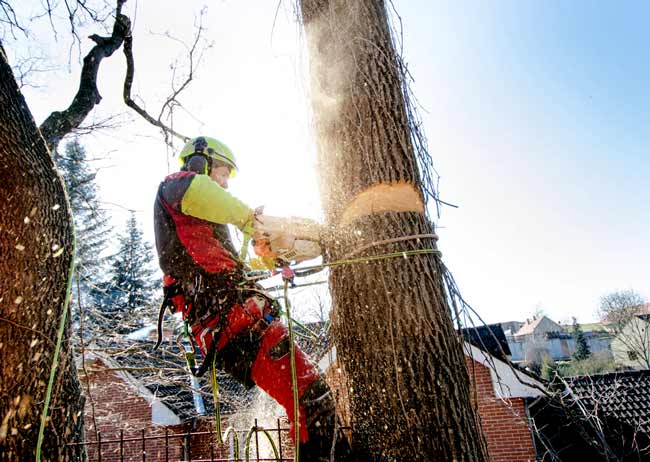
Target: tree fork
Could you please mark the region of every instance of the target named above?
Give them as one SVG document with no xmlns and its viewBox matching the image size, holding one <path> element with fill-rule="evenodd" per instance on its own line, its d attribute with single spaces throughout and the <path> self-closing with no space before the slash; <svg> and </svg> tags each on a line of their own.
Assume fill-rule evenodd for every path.
<svg viewBox="0 0 650 462">
<path fill-rule="evenodd" d="M 435 255 L 413 257 L 332 268 L 330 282 L 334 308 L 334 327 L 339 361 L 346 372 L 354 430 L 353 444 L 358 460 L 385 461 L 482 461 L 487 459 L 485 446 L 470 400 L 469 381 L 461 343 L 452 324 L 441 274 L 443 266 Z M 318 142 L 318 161 L 321 195 L 328 225 L 337 227 L 337 238 L 328 250 L 333 261 L 365 244 L 403 236 L 433 234 L 434 226 L 410 195 L 411 208 L 375 209 L 373 200 L 359 202 L 362 191 L 377 190 L 378 185 L 412 185 L 422 204 L 424 199 L 421 177 L 417 165 L 401 74 L 388 23 L 384 2 L 380 0 L 299 0 L 310 56 L 312 105 Z M 371 247 L 366 255 L 430 247 L 428 242 L 413 240 Z"/>
<path fill-rule="evenodd" d="M 101 100 L 101 96 L 97 87 L 97 78 L 101 62 L 106 57 L 110 57 L 115 51 L 121 47 L 126 37 L 130 37 L 131 22 L 129 18 L 121 13 L 122 7 L 126 0 L 117 0 L 117 5 L 112 33 L 110 37 L 104 37 L 94 34 L 89 37 L 96 44 L 84 58 L 80 78 L 79 88 L 69 107 L 62 111 L 54 111 L 41 123 L 40 130 L 51 152 L 55 153 L 61 139 L 72 131 L 78 128 L 86 117 Z"/>
</svg>

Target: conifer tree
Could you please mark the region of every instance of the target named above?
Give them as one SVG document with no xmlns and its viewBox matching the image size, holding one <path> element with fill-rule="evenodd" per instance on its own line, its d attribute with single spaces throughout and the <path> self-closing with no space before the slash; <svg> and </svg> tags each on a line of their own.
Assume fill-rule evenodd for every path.
<svg viewBox="0 0 650 462">
<path fill-rule="evenodd" d="M 70 202 L 74 221 L 76 242 L 75 249 L 75 280 L 72 285 L 73 289 L 72 305 L 76 307 L 78 294 L 83 303 L 87 300 L 91 288 L 101 283 L 106 267 L 106 259 L 101 256 L 107 246 L 110 235 L 108 218 L 100 206 L 98 194 L 98 188 L 95 182 L 96 172 L 90 165 L 85 148 L 81 144 L 77 137 L 66 144 L 65 155 L 55 154 L 55 160 L 64 179 Z M 78 286 L 80 294 L 76 293 Z"/>
<path fill-rule="evenodd" d="M 576 318 L 574 316 L 573 321 L 573 336 L 575 343 L 576 347 L 573 355 L 573 359 L 577 361 L 581 361 L 586 359 L 591 356 L 591 352 L 584 333 L 581 327 L 577 322 Z"/>
<path fill-rule="evenodd" d="M 134 212 L 131 212 L 126 224 L 125 233 L 118 237 L 119 246 L 116 254 L 111 257 L 112 274 L 110 280 L 100 285 L 93 292 L 97 306 L 102 313 L 107 316 L 106 327 L 117 327 L 129 318 L 132 313 L 153 302 L 155 291 L 159 285 L 154 276 L 152 246 L 143 239 L 143 234 L 138 225 Z M 123 324 L 117 331 L 122 332 L 128 330 Z"/>
</svg>

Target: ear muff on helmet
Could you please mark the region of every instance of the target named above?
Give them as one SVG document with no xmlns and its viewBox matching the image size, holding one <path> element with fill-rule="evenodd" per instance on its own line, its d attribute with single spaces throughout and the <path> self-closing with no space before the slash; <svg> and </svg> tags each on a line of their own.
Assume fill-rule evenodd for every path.
<svg viewBox="0 0 650 462">
<path fill-rule="evenodd" d="M 179 158 L 184 169 L 189 158 L 199 155 L 204 156 L 210 162 L 215 162 L 226 165 L 230 167 L 230 176 L 234 178 L 237 167 L 235 157 L 231 150 L 223 143 L 213 138 L 203 136 L 199 136 L 188 141 L 183 148 L 180 154 Z M 211 166 L 212 165 L 208 165 L 208 172 Z"/>
<path fill-rule="evenodd" d="M 209 175 L 212 166 L 212 162 L 210 158 L 202 154 L 195 154 L 186 158 L 182 169 L 188 171 L 194 172 L 200 174 L 204 174 Z"/>
</svg>

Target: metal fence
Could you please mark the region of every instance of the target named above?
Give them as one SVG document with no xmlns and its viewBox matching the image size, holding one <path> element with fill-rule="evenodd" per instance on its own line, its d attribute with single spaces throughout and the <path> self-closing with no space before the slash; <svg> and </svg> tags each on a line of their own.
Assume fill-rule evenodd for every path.
<svg viewBox="0 0 650 462">
<path fill-rule="evenodd" d="M 256 419 L 254 426 L 246 430 L 229 428 L 223 431 L 221 444 L 219 436 L 214 430 L 204 431 L 183 431 L 167 427 L 105 433 L 97 432 L 89 432 L 95 438 L 70 445 L 77 446 L 84 446 L 88 455 L 88 462 L 210 462 L 255 462 L 274 461 L 283 462 L 294 461 L 294 448 L 289 434 L 290 428 L 281 425 L 279 418 L 274 428 L 260 427 Z"/>
</svg>

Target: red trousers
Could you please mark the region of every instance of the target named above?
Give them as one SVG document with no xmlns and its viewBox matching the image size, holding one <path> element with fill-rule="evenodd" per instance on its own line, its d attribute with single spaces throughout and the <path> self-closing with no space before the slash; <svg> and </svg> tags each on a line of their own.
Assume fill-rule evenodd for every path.
<svg viewBox="0 0 650 462">
<path fill-rule="evenodd" d="M 288 348 L 288 329 L 278 320 L 272 320 L 270 325 L 266 326 L 258 342 L 259 348 L 250 367 L 250 377 L 254 383 L 284 407 L 291 424 L 293 439 L 295 422 L 293 396 L 291 360 Z M 218 316 L 214 316 L 192 326 L 193 335 L 205 358 L 214 341 L 214 330 L 220 324 L 216 348 L 218 352 L 223 352 L 229 342 L 251 330 L 266 315 L 270 313 L 270 302 L 261 296 L 252 296 L 245 300 L 243 305 L 237 304 L 227 312 L 225 325 L 221 325 Z M 294 344 L 295 364 L 297 379 L 298 397 L 302 398 L 306 389 L 321 376 L 318 369 L 298 346 Z M 302 403 L 299 407 L 300 423 L 300 443 L 306 442 L 309 438 L 306 413 Z"/>
</svg>

